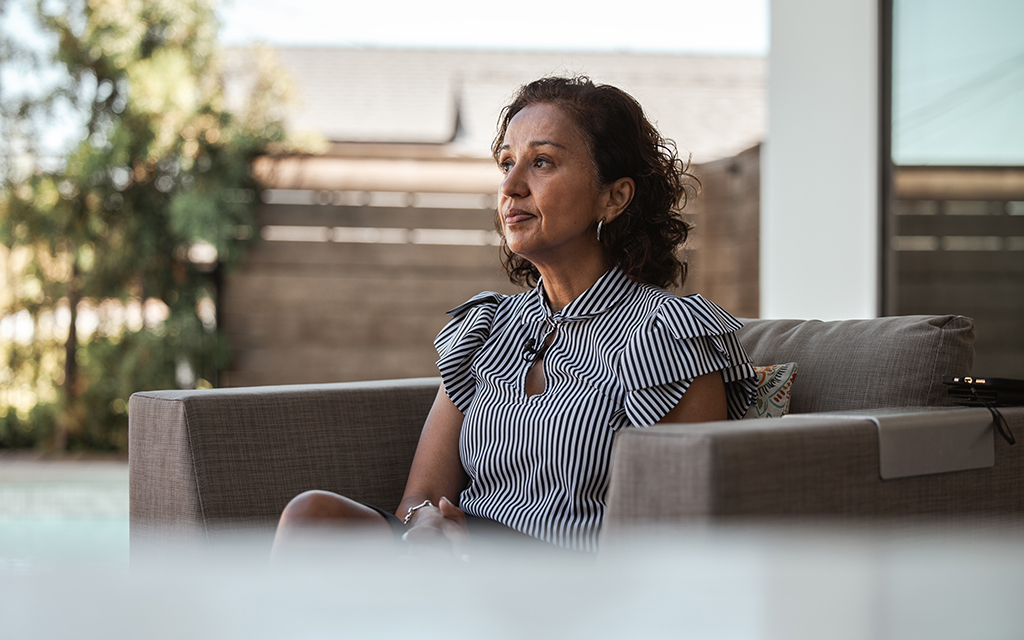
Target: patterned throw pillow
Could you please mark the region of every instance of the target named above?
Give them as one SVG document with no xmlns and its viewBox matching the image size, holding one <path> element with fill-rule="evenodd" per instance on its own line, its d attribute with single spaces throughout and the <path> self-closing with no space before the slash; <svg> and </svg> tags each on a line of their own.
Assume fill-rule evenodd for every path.
<svg viewBox="0 0 1024 640">
<path fill-rule="evenodd" d="M 797 373 L 797 363 L 787 363 L 785 364 L 753 367 L 757 377 L 757 389 L 755 399 L 743 418 L 780 418 L 789 412 L 792 385 Z"/>
</svg>

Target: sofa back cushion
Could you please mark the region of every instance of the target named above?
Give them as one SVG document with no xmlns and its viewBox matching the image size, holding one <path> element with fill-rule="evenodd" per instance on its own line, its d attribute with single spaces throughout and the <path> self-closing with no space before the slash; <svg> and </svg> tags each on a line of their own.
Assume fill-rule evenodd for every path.
<svg viewBox="0 0 1024 640">
<path fill-rule="evenodd" d="M 899 406 L 938 406 L 951 404 L 942 381 L 943 374 L 970 375 L 974 359 L 974 320 L 963 316 L 900 316 L 872 319 L 839 321 L 742 319 L 745 326 L 736 334 L 756 366 L 795 361 L 799 367 L 799 377 L 792 389 L 791 413 L 868 409 Z"/>
</svg>

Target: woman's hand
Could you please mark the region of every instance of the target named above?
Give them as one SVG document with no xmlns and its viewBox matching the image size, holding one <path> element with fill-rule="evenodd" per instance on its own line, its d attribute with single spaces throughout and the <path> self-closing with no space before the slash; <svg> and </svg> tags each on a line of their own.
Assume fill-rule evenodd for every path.
<svg viewBox="0 0 1024 640">
<path fill-rule="evenodd" d="M 438 506 L 426 506 L 417 510 L 410 521 L 410 525 L 402 539 L 409 543 L 451 552 L 456 558 L 468 561 L 469 536 L 464 512 L 449 501 L 446 497 L 441 497 Z"/>
</svg>

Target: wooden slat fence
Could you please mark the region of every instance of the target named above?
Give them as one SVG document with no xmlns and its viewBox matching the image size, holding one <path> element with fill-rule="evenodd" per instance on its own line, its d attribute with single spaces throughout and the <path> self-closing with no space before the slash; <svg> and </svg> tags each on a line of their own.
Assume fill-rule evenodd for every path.
<svg viewBox="0 0 1024 640">
<path fill-rule="evenodd" d="M 895 237 L 891 240 L 897 276 L 896 314 L 962 314 L 975 318 L 977 333 L 975 375 L 1024 378 L 1024 202 L 1001 200 L 908 200 L 896 202 Z"/>
<path fill-rule="evenodd" d="M 218 382 L 223 386 L 326 382 L 437 375 L 432 339 L 448 319 L 444 312 L 483 290 L 517 293 L 500 268 L 493 225 L 494 199 L 492 195 L 376 193 L 266 190 L 257 216 L 263 240 L 250 251 L 241 267 L 225 279 L 220 304 L 220 321 L 233 349 L 232 364 Z M 757 316 L 757 201 L 758 152 L 756 148 L 736 159 L 696 168 L 704 184 L 702 198 L 690 210 L 697 226 L 687 253 L 692 275 L 682 293 L 700 292 L 740 315 Z"/>
<path fill-rule="evenodd" d="M 264 240 L 251 251 L 241 269 L 227 278 L 222 301 L 224 327 L 233 349 L 232 365 L 220 383 L 230 386 L 358 380 L 437 375 L 432 339 L 447 320 L 443 312 L 483 290 L 516 293 L 501 271 L 495 246 L 487 244 L 432 244 L 438 242 L 488 241 L 493 227 L 491 209 L 441 209 L 431 208 L 277 204 L 263 204 L 257 214 Z M 454 230 L 454 237 L 439 235 Z"/>
</svg>

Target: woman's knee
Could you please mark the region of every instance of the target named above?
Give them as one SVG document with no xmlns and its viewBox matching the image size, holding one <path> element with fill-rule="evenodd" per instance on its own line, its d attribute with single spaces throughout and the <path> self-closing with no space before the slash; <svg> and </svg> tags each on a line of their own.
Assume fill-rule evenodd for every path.
<svg viewBox="0 0 1024 640">
<path fill-rule="evenodd" d="M 367 536 L 364 540 L 376 540 L 390 544 L 394 542 L 390 524 L 381 514 L 366 505 L 332 492 L 314 490 L 304 492 L 291 500 L 283 510 L 275 536 L 272 557 L 279 558 L 306 547 L 299 543 L 313 544 L 313 548 L 322 550 L 325 543 L 332 545 L 346 539 L 334 536 L 341 531 Z"/>
<path fill-rule="evenodd" d="M 332 492 L 320 490 L 310 490 L 302 493 L 291 500 L 286 506 L 281 517 L 282 522 L 291 521 L 319 521 L 370 520 L 383 519 L 376 511 L 358 502 L 341 495 Z"/>
</svg>

